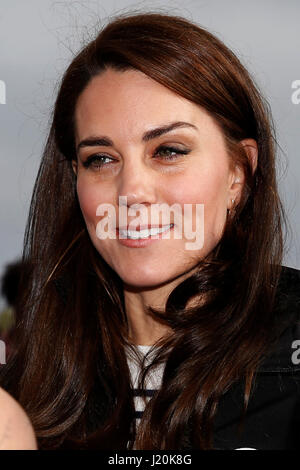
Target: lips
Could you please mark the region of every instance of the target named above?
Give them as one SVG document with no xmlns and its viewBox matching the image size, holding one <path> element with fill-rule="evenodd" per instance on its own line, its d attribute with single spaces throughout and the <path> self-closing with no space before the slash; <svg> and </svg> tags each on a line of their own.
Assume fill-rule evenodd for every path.
<svg viewBox="0 0 300 470">
<path fill-rule="evenodd" d="M 172 231 L 174 227 L 174 224 L 169 224 L 167 225 L 158 225 L 155 227 L 150 225 L 146 225 L 147 228 L 142 229 L 143 225 L 138 227 L 142 230 L 137 230 L 117 229 L 117 237 L 120 243 L 130 248 L 143 248 L 148 246 L 153 243 L 157 242 L 163 238 L 164 238 L 163 234 Z"/>
<path fill-rule="evenodd" d="M 117 229 L 117 233 L 118 237 L 123 239 L 125 238 L 138 240 L 136 239 L 147 239 L 153 237 L 159 237 L 161 233 L 162 234 L 168 231 L 173 229 L 174 225 L 175 224 L 169 224 L 167 225 L 159 226 L 153 227 L 155 226 L 145 226 L 148 228 L 141 228 L 144 226 L 139 226 L 140 230 L 122 229 Z"/>
</svg>

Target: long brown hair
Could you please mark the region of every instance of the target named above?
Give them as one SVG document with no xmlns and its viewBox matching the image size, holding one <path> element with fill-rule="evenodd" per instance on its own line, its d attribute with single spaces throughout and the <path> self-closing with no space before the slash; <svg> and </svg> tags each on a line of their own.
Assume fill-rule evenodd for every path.
<svg viewBox="0 0 300 470">
<path fill-rule="evenodd" d="M 283 247 L 282 224 L 285 220 L 277 189 L 275 165 L 275 136 L 269 109 L 249 74 L 237 58 L 220 40 L 193 22 L 178 16 L 149 12 L 117 16 L 76 56 L 64 74 L 54 109 L 52 124 L 35 185 L 26 229 L 23 259 L 31 266 L 17 307 L 16 352 L 1 371 L 1 384 L 20 401 L 33 422 L 40 448 L 56 448 L 68 442 L 71 447 L 114 449 L 130 448 L 134 440 L 137 449 L 184 449 L 186 445 L 196 449 L 213 448 L 213 422 L 220 397 L 239 379 L 245 382 L 245 410 L 257 368 L 274 338 L 274 301 L 280 273 Z M 121 279 L 104 261 L 91 242 L 81 212 L 76 193 L 76 178 L 70 162 L 76 158 L 74 135 L 74 112 L 78 97 L 94 76 L 108 67 L 121 71 L 132 68 L 139 70 L 166 87 L 208 111 L 224 134 L 230 157 L 245 169 L 245 183 L 239 204 L 228 216 L 222 239 L 206 259 L 199 260 L 199 269 L 175 288 L 168 298 L 164 312 L 149 309 L 149 313 L 172 329 L 172 335 L 158 343 L 152 367 L 166 360 L 162 386 L 147 406 L 137 435 L 135 435 L 133 398 L 125 352 L 128 330 Z M 244 150 L 238 143 L 245 138 L 254 138 L 258 146 L 258 164 L 254 173 Z M 186 309 L 188 300 L 197 295 L 207 300 Z"/>
</svg>

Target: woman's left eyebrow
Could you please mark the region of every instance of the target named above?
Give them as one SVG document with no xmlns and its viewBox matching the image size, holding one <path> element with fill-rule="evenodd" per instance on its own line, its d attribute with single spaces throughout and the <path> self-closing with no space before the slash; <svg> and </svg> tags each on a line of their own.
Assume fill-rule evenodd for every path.
<svg viewBox="0 0 300 470">
<path fill-rule="evenodd" d="M 151 140 L 169 132 L 177 128 L 188 127 L 193 129 L 198 130 L 197 126 L 187 122 L 182 121 L 178 121 L 156 128 L 155 128 L 145 132 L 142 137 L 142 142 L 147 142 Z M 78 152 L 80 148 L 92 146 L 102 146 L 111 147 L 114 145 L 112 140 L 106 136 L 90 136 L 79 143 L 77 147 Z"/>
</svg>

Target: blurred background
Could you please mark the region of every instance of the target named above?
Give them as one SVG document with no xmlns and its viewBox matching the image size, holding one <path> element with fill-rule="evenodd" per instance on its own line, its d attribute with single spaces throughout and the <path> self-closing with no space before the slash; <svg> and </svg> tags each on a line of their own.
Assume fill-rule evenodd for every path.
<svg viewBox="0 0 300 470">
<path fill-rule="evenodd" d="M 14 320 L 13 313 L 14 298 L 18 284 L 19 268 L 18 261 L 21 255 L 24 230 L 32 191 L 48 129 L 50 116 L 61 76 L 74 54 L 88 41 L 93 38 L 99 28 L 106 24 L 114 16 L 120 13 L 154 11 L 181 15 L 196 22 L 218 36 L 235 52 L 250 72 L 271 106 L 279 143 L 277 169 L 280 192 L 290 225 L 285 250 L 284 264 L 300 269 L 299 235 L 300 229 L 300 160 L 299 156 L 300 140 L 300 94 L 295 87 L 300 87 L 300 37 L 299 30 L 300 0 L 218 0 L 152 1 L 132 2 L 128 0 L 84 0 L 80 1 L 28 0 L 1 0 L 0 9 L 0 223 L 1 230 L 0 263 L 1 296 L 0 301 L 0 331 L 3 337 L 8 334 Z"/>
</svg>

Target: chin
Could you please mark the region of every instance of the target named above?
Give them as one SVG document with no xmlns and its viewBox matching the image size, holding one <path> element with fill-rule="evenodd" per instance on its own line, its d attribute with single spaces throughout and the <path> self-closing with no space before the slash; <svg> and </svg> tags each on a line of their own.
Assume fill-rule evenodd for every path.
<svg viewBox="0 0 300 470">
<path fill-rule="evenodd" d="M 158 288 L 171 283 L 180 278 L 183 273 L 178 272 L 174 272 L 164 273 L 158 269 L 154 269 L 150 272 L 143 272 L 142 269 L 138 270 L 134 269 L 129 275 L 128 270 L 122 271 L 118 270 L 117 273 L 124 283 L 128 286 L 135 288 L 148 290 Z"/>
<path fill-rule="evenodd" d="M 135 272 L 132 276 L 128 276 L 128 273 L 123 275 L 122 273 L 118 272 L 119 276 L 126 285 L 133 288 L 146 289 L 150 289 L 158 287 L 171 281 L 171 279 L 167 276 L 161 276 L 161 273 L 154 273 L 150 275 L 143 274 L 139 272 Z"/>
<path fill-rule="evenodd" d="M 128 286 L 130 286 L 134 288 L 138 288 L 149 289 L 158 287 L 163 284 L 169 281 L 165 280 L 153 279 L 149 279 L 148 277 L 142 278 L 144 277 L 135 278 L 137 277 L 124 277 L 126 278 L 122 278 L 123 282 Z"/>
</svg>

